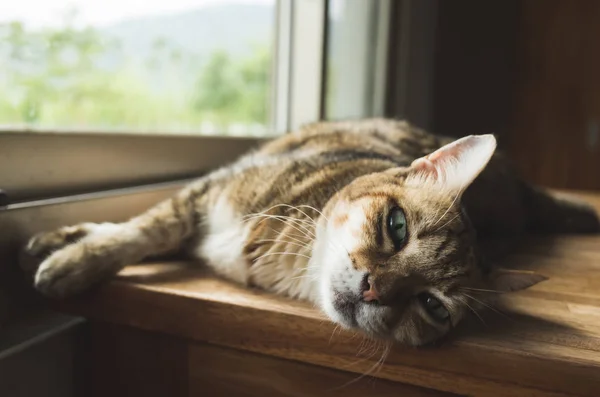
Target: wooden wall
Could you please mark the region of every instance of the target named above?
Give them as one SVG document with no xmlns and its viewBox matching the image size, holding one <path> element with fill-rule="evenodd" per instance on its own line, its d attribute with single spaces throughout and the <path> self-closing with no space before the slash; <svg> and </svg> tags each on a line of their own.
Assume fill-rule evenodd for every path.
<svg viewBox="0 0 600 397">
<path fill-rule="evenodd" d="M 436 5 L 437 10 L 432 124 L 435 132 L 456 136 L 493 132 L 499 136 L 500 147 L 509 152 L 523 176 L 537 184 L 557 188 L 600 190 L 600 22 L 600 1 L 588 0 L 569 1 L 559 0 L 497 0 L 489 1 L 467 0 L 437 1 Z"/>
<path fill-rule="evenodd" d="M 518 77 L 514 105 L 514 129 L 511 136 L 510 150 L 524 175 L 542 184 L 559 188 L 600 189 L 600 1 L 529 0 L 522 2 L 521 21 L 517 58 L 518 64 Z"/>
<path fill-rule="evenodd" d="M 511 101 L 514 90 L 515 54 L 516 33 L 518 25 L 518 0 L 496 0 L 490 1 L 464 0 L 442 1 L 438 0 L 436 4 L 437 12 L 436 37 L 434 59 L 435 64 L 433 79 L 433 108 L 432 125 L 435 132 L 456 137 L 473 134 L 493 133 L 503 137 L 511 130 Z"/>
</svg>

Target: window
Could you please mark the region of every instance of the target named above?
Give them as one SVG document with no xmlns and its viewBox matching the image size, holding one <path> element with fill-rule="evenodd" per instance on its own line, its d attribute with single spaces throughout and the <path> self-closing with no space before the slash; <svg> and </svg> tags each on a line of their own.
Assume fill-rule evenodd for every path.
<svg viewBox="0 0 600 397">
<path fill-rule="evenodd" d="M 354 118 L 376 116 L 382 116 L 384 112 L 385 85 L 388 35 L 391 4 L 386 0 L 377 1 L 329 0 L 328 17 L 326 88 L 325 114 L 328 119 Z"/>
<path fill-rule="evenodd" d="M 244 0 L 228 1 L 206 0 L 110 0 L 98 2 L 83 0 L 24 0 L 0 6 L 0 124 L 6 129 L 36 129 L 41 130 L 163 133 L 262 136 L 270 134 L 273 50 L 275 41 L 276 0 Z"/>
<path fill-rule="evenodd" d="M 11 204 L 191 178 L 237 157 L 262 139 L 290 131 L 302 124 L 322 119 L 381 115 L 385 88 L 386 40 L 390 1 L 334 0 L 113 0 L 98 2 L 81 0 L 25 0 L 0 7 L 0 189 L 5 190 Z"/>
</svg>

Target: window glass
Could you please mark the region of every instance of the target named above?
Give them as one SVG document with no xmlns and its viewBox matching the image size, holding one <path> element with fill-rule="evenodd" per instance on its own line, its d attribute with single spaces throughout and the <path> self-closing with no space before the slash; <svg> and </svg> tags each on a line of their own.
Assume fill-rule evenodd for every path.
<svg viewBox="0 0 600 397">
<path fill-rule="evenodd" d="M 1 2 L 0 7 L 0 127 L 4 130 L 16 129 L 22 131 L 41 129 L 77 131 L 227 134 L 234 135 L 265 135 L 270 133 L 271 78 L 276 0 L 101 0 L 20 0 Z"/>
<path fill-rule="evenodd" d="M 357 0 L 330 0 L 328 4 L 328 28 L 326 62 L 326 90 L 325 113 L 328 119 L 358 118 L 380 115 L 382 94 L 378 83 L 379 78 L 385 76 L 384 66 L 385 60 L 380 56 L 386 52 L 385 29 L 385 20 L 388 16 L 383 1 Z"/>
</svg>

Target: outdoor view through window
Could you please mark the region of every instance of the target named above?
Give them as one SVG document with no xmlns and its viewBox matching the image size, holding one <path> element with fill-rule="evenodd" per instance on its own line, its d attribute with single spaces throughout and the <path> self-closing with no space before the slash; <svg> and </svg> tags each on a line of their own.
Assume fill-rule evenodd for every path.
<svg viewBox="0 0 600 397">
<path fill-rule="evenodd" d="M 25 0 L 1 2 L 0 7 L 0 126 L 4 130 L 44 129 L 77 131 L 227 134 L 236 135 L 269 135 L 272 56 L 274 45 L 275 0 Z"/>
</svg>

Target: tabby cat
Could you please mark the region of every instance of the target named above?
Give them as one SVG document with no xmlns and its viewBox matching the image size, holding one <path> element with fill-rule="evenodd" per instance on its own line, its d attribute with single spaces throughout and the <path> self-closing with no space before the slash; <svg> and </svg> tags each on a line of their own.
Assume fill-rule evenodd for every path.
<svg viewBox="0 0 600 397">
<path fill-rule="evenodd" d="M 455 141 L 428 133 L 402 121 L 374 119 L 358 121 L 314 123 L 267 143 L 231 165 L 208 174 L 150 210 L 123 223 L 81 224 L 34 236 L 27 246 L 30 254 L 44 258 L 35 276 L 35 287 L 48 296 L 61 297 L 74 294 L 144 258 L 183 249 L 227 279 L 283 295 L 313 302 L 334 322 L 361 331 L 373 337 L 391 339 L 411 345 L 420 345 L 440 339 L 480 302 L 470 300 L 476 290 L 513 291 L 524 289 L 546 279 L 539 274 L 493 268 L 484 257 L 478 241 L 492 235 L 516 236 L 525 231 L 564 232 L 598 232 L 600 226 L 595 211 L 585 204 L 558 198 L 519 180 L 502 157 L 495 153 L 496 141 L 493 135 L 469 136 Z"/>
</svg>

